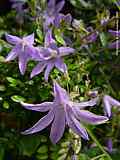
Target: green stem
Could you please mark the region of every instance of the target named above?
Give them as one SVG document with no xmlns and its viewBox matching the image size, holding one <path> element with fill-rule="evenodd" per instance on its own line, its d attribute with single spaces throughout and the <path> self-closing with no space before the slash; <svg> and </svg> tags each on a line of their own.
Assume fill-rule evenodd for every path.
<svg viewBox="0 0 120 160">
<path fill-rule="evenodd" d="M 101 154 L 103 155 L 99 155 L 91 159 L 91 160 L 95 160 L 102 157 L 105 157 L 105 154 Z"/>
<path fill-rule="evenodd" d="M 105 155 L 108 159 L 108 160 L 112 160 L 112 158 L 110 156 L 104 149 L 95 136 L 92 132 L 88 127 L 86 127 L 87 131 L 93 140 L 99 148 Z"/>
</svg>

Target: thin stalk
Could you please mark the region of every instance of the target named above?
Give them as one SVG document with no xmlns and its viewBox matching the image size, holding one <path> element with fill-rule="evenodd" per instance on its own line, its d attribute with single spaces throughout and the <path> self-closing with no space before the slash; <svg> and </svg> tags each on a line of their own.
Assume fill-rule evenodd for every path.
<svg viewBox="0 0 120 160">
<path fill-rule="evenodd" d="M 92 132 L 88 127 L 86 127 L 87 131 L 92 139 L 103 153 L 104 155 L 105 153 L 105 156 L 109 159 L 107 160 L 112 160 L 112 158 L 110 156 L 104 149 L 100 143 Z"/>
<path fill-rule="evenodd" d="M 104 154 L 100 154 L 102 155 L 99 155 L 91 159 L 92 160 L 97 160 L 99 158 L 107 156 Z"/>
</svg>

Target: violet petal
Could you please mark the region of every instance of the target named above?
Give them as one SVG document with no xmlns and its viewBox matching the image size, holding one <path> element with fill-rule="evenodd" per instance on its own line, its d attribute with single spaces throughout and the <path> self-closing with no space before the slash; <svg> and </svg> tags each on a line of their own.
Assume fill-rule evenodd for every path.
<svg viewBox="0 0 120 160">
<path fill-rule="evenodd" d="M 9 61 L 13 60 L 18 56 L 19 50 L 19 48 L 20 50 L 19 45 L 16 45 L 10 52 L 7 56 L 5 60 L 6 62 Z"/>
<path fill-rule="evenodd" d="M 19 37 L 8 34 L 6 34 L 6 40 L 10 43 L 14 45 L 18 44 L 19 42 L 20 44 L 21 39 Z"/>
<path fill-rule="evenodd" d="M 52 108 L 53 104 L 53 102 L 46 102 L 39 104 L 30 104 L 22 102 L 21 101 L 21 105 L 26 109 L 40 112 L 44 112 L 48 111 Z"/>
<path fill-rule="evenodd" d="M 22 132 L 22 134 L 27 135 L 28 134 L 32 134 L 40 131 L 47 127 L 53 120 L 54 119 L 54 115 L 53 110 L 51 111 L 49 111 L 49 113 L 38 121 L 34 126 Z"/>
<path fill-rule="evenodd" d="M 86 129 L 80 124 L 78 120 L 74 117 L 72 112 L 71 112 L 69 107 L 66 107 L 66 120 L 69 127 L 77 134 L 83 138 L 87 140 L 89 139 L 88 136 Z"/>
<path fill-rule="evenodd" d="M 59 1 L 55 7 L 55 11 L 58 13 L 61 11 L 65 3 L 65 2 L 66 1 L 62 0 L 60 2 Z"/>
<path fill-rule="evenodd" d="M 23 51 L 20 55 L 19 53 L 19 69 L 21 74 L 24 75 L 25 71 L 26 71 L 27 63 L 29 59 L 29 58 Z"/>
<path fill-rule="evenodd" d="M 77 108 L 73 109 L 75 110 L 76 116 L 77 119 L 85 123 L 92 124 L 101 124 L 106 122 L 107 120 L 108 122 L 108 118 L 104 116 L 99 116 L 95 114 L 85 110 L 81 110 Z"/>
<path fill-rule="evenodd" d="M 45 80 L 47 83 L 49 75 L 54 66 L 54 62 L 49 62 L 47 65 L 44 75 Z"/>
<path fill-rule="evenodd" d="M 32 78 L 37 75 L 41 73 L 44 69 L 46 67 L 46 63 L 43 63 L 41 62 L 37 64 L 33 69 L 30 76 Z"/>
<path fill-rule="evenodd" d="M 54 108 L 54 112 L 55 116 L 54 120 L 52 124 L 50 135 L 50 138 L 53 144 L 54 143 L 55 144 L 56 143 L 60 140 L 64 132 L 65 128 L 65 113 L 64 108 L 63 108 L 60 106 L 56 106 L 56 108 Z"/>
<path fill-rule="evenodd" d="M 78 102 L 72 102 L 71 100 L 71 105 L 74 107 L 79 107 L 77 108 L 82 109 L 88 106 L 92 106 L 96 105 L 99 99 L 97 96 L 96 98 L 94 98 L 88 101 L 82 102 L 76 103 Z"/>
<path fill-rule="evenodd" d="M 60 56 L 65 56 L 75 52 L 75 49 L 68 47 L 59 47 Z"/>
<path fill-rule="evenodd" d="M 65 63 L 64 63 L 62 59 L 58 58 L 57 58 L 55 62 L 55 65 L 57 69 L 64 73 L 67 73 L 67 67 Z"/>
<path fill-rule="evenodd" d="M 34 33 L 25 37 L 23 37 L 23 41 L 24 40 L 30 44 L 32 45 L 34 42 Z"/>
</svg>

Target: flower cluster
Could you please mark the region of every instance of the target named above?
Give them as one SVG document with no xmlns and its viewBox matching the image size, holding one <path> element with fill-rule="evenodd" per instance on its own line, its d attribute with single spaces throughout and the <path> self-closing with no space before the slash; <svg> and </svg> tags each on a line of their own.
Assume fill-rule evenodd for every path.
<svg viewBox="0 0 120 160">
<path fill-rule="evenodd" d="M 33 69 L 30 76 L 32 78 L 45 70 L 44 77 L 45 81 L 48 82 L 49 75 L 52 69 L 55 67 L 60 71 L 65 74 L 67 74 L 67 67 L 64 61 L 64 57 L 69 55 L 75 53 L 75 49 L 69 46 L 64 45 L 59 47 L 54 37 L 53 27 L 58 29 L 63 21 L 70 24 L 72 19 L 70 14 L 65 15 L 60 12 L 64 5 L 65 1 L 63 0 L 57 3 L 55 0 L 49 0 L 47 7 L 43 14 L 44 21 L 43 24 L 43 29 L 45 33 L 44 45 L 39 47 L 34 44 L 34 33 L 27 36 L 22 37 L 22 38 L 8 34 L 6 35 L 6 39 L 13 47 L 12 49 L 6 58 L 6 62 L 13 60 L 18 58 L 19 69 L 21 74 L 24 75 L 27 67 L 27 63 L 32 59 L 38 63 Z M 71 101 L 69 96 L 66 90 L 61 87 L 55 80 L 54 82 L 54 98 L 53 102 L 46 102 L 38 104 L 30 104 L 22 102 L 21 101 L 21 105 L 28 110 L 32 110 L 40 112 L 49 112 L 45 116 L 38 121 L 35 125 L 21 133 L 25 135 L 32 134 L 38 132 L 42 130 L 51 124 L 50 138 L 53 143 L 57 143 L 61 138 L 64 132 L 66 125 L 70 127 L 73 131 L 84 139 L 88 140 L 88 134 L 84 126 L 84 123 L 93 124 L 98 124 L 105 123 L 111 115 L 112 106 L 120 106 L 120 102 L 108 95 L 105 95 L 103 98 L 105 116 L 99 116 L 84 109 L 88 106 L 95 106 L 99 98 L 97 97 L 87 101 L 78 103 Z M 93 32 L 93 28 L 88 26 L 87 31 L 93 33 L 87 37 L 86 40 L 88 43 L 92 43 L 96 41 L 98 36 L 98 31 Z M 110 44 L 109 48 L 115 48 L 116 43 L 118 43 L 118 47 L 120 46 L 120 42 L 119 40 Z M 120 36 L 120 33 L 112 30 L 108 31 L 114 36 Z M 19 7 L 21 8 L 22 3 Z"/>
</svg>

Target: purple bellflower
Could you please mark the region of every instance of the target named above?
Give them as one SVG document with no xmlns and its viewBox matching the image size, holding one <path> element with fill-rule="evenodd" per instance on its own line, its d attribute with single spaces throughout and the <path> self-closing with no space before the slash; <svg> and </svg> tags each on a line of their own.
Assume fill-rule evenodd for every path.
<svg viewBox="0 0 120 160">
<path fill-rule="evenodd" d="M 95 32 L 93 33 L 86 38 L 87 42 L 87 43 L 91 43 L 96 41 L 98 36 L 98 32 Z M 88 33 L 89 32 L 93 32 L 94 31 L 92 27 L 91 26 L 87 28 Z"/>
<path fill-rule="evenodd" d="M 16 10 L 16 21 L 21 24 L 23 24 L 25 16 L 25 14 L 27 11 L 27 9 L 24 9 L 24 6 L 27 1 L 28 0 L 10 0 L 10 1 L 12 4 L 12 8 Z"/>
<path fill-rule="evenodd" d="M 46 32 L 49 28 L 49 27 L 51 24 L 57 27 L 59 27 L 62 20 L 63 21 L 64 21 L 68 23 L 71 23 L 72 18 L 70 14 L 65 15 L 61 13 L 59 13 L 62 9 L 64 5 L 65 1 L 63 0 L 62 0 L 56 4 L 56 0 L 49 0 L 47 7 L 47 9 L 45 11 L 43 16 L 45 20 L 44 25 L 44 29 Z"/>
<path fill-rule="evenodd" d="M 120 107 L 120 102 L 108 95 L 106 95 L 103 97 L 103 101 L 105 113 L 108 117 L 111 117 L 111 110 L 113 106 L 114 106 L 118 107 L 116 106 Z"/>
<path fill-rule="evenodd" d="M 112 138 L 109 137 L 107 140 L 107 149 L 109 153 L 112 153 L 113 151 L 113 147 Z"/>
<path fill-rule="evenodd" d="M 108 119 L 107 117 L 103 116 L 99 116 L 92 113 L 86 110 L 84 110 L 82 109 L 88 106 L 93 106 L 97 104 L 98 98 L 95 98 L 88 101 L 79 103 L 73 102 L 70 99 L 65 89 L 61 88 L 58 83 L 54 82 L 54 98 L 53 102 L 46 102 L 39 104 L 30 104 L 22 102 L 21 103 L 23 107 L 29 110 L 32 110 L 40 112 L 44 112 L 48 111 L 48 114 L 46 115 L 42 118 L 32 127 L 22 132 L 22 134 L 26 135 L 35 133 L 40 131 L 47 127 L 47 126 L 51 124 L 51 127 L 50 138 L 52 142 L 52 143 L 56 143 L 60 140 L 63 135 L 65 128 L 66 124 L 67 125 L 77 134 L 83 138 L 87 140 L 88 140 L 88 135 L 86 129 L 83 127 L 82 122 L 84 123 L 93 124 L 98 124 L 105 123 Z"/>
<path fill-rule="evenodd" d="M 108 48 L 112 49 L 116 48 L 120 48 L 120 40 L 117 40 L 113 42 L 108 45 Z M 109 30 L 108 32 L 113 36 L 117 38 L 120 38 L 120 31 Z"/>
<path fill-rule="evenodd" d="M 31 78 L 40 73 L 45 69 L 45 73 L 44 76 L 46 81 L 48 81 L 48 79 L 50 72 L 53 68 L 54 66 L 59 70 L 64 73 L 67 73 L 67 67 L 65 63 L 63 61 L 63 57 L 70 54 L 71 52 L 72 54 L 75 50 L 73 48 L 67 47 L 57 47 L 57 46 L 54 39 L 52 37 L 52 33 L 50 29 L 46 34 L 45 39 L 45 44 L 43 48 L 38 49 L 38 56 L 34 58 L 39 61 L 39 62 L 36 67 L 32 70 L 31 77 Z"/>
<path fill-rule="evenodd" d="M 19 38 L 19 37 L 7 34 L 6 37 L 7 40 L 10 44 L 15 45 L 11 51 L 6 58 L 5 62 L 6 61 L 7 62 L 13 60 L 17 57 L 18 57 L 19 61 L 19 66 L 20 72 L 23 76 L 24 74 L 26 69 L 27 63 L 31 58 L 32 60 L 32 54 L 34 54 L 35 47 L 33 47 L 34 39 L 34 34 L 32 34 L 22 38 Z"/>
</svg>

